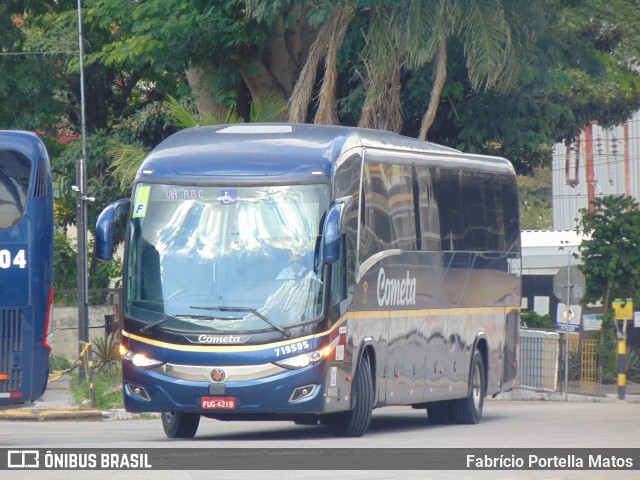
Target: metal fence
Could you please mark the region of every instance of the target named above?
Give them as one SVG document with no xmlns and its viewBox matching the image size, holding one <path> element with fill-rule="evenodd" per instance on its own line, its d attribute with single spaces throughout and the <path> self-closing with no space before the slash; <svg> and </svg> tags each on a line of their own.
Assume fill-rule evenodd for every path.
<svg viewBox="0 0 640 480">
<path fill-rule="evenodd" d="M 538 391 L 575 393 L 593 395 L 613 394 L 617 392 L 617 377 L 616 342 L 607 342 L 571 335 L 567 346 L 566 337 L 555 332 L 525 330 L 521 330 L 519 348 L 519 372 L 517 380 L 517 387 Z"/>
</svg>

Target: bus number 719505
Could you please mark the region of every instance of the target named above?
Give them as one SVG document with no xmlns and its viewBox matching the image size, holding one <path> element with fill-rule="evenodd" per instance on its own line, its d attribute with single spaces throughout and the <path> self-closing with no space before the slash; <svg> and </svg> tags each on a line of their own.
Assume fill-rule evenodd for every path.
<svg viewBox="0 0 640 480">
<path fill-rule="evenodd" d="M 300 352 L 309 348 L 309 344 L 307 340 L 295 343 L 274 349 L 276 356 L 277 357 L 297 352 Z"/>
</svg>

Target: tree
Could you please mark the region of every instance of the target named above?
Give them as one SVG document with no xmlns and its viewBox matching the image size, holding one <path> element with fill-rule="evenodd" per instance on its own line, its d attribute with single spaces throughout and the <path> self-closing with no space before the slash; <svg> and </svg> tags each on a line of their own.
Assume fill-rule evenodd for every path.
<svg viewBox="0 0 640 480">
<path fill-rule="evenodd" d="M 127 0 L 86 0 L 90 7 L 86 19 L 114 32 L 111 41 L 88 58 L 94 62 L 138 71 L 144 69 L 157 78 L 187 84 L 195 99 L 196 106 L 201 114 L 213 113 L 222 116 L 231 105 L 243 116 L 248 115 L 249 101 L 258 95 L 267 93 L 277 95 L 286 102 L 290 96 L 295 81 L 308 53 L 308 46 L 315 36 L 315 30 L 306 23 L 305 5 L 269 17 L 269 22 L 259 22 L 250 17 L 236 0 L 228 0 L 216 2 L 175 0 L 134 2 Z M 177 92 L 166 89 L 166 93 L 181 97 Z"/>
<path fill-rule="evenodd" d="M 531 56 L 531 49 L 542 25 L 541 2 L 520 2 L 482 1 L 472 2 L 453 0 L 428 1 L 414 0 L 406 2 L 396 2 L 380 5 L 379 10 L 392 10 L 381 15 L 388 20 L 381 22 L 373 22 L 368 36 L 372 42 L 388 42 L 387 37 L 391 37 L 398 55 L 391 55 L 391 60 L 399 57 L 409 70 L 418 70 L 428 63 L 435 62 L 429 104 L 422 118 L 418 137 L 425 140 L 437 114 L 446 80 L 450 38 L 457 40 L 462 47 L 460 60 L 464 61 L 469 82 L 473 91 L 490 90 L 505 92 L 514 86 L 519 77 L 519 69 Z M 375 84 L 386 80 L 389 61 L 382 60 L 371 64 L 368 71 Z M 394 54 L 393 50 L 373 48 L 372 52 L 381 50 L 386 54 Z M 378 98 L 381 90 L 372 89 L 372 94 Z M 392 34 L 384 35 L 383 30 L 389 30 Z"/>
<path fill-rule="evenodd" d="M 581 209 L 580 227 L 589 238 L 583 241 L 580 248 L 583 263 L 579 266 L 586 278 L 586 289 L 584 300 L 590 302 L 602 301 L 606 313 L 610 310 L 612 300 L 616 298 L 640 298 L 640 209 L 635 198 L 623 195 L 599 197 L 591 202 L 592 209 Z"/>
<path fill-rule="evenodd" d="M 442 96 L 448 101 L 441 103 L 437 123 L 432 130 L 432 140 L 470 151 L 486 152 L 486 146 L 500 145 L 502 151 L 493 151 L 514 160 L 520 173 L 528 175 L 543 158 L 541 154 L 557 141 L 573 138 L 586 125 L 595 120 L 604 127 L 614 126 L 624 121 L 640 108 L 640 77 L 638 73 L 640 17 L 627 14 L 635 7 L 635 2 L 628 0 L 588 0 L 577 2 L 572 1 L 550 0 L 545 2 L 544 31 L 537 36 L 536 53 L 520 72 L 520 77 L 515 87 L 505 93 L 493 91 L 475 93 L 465 81 L 465 73 L 450 65 L 450 79 Z"/>
</svg>

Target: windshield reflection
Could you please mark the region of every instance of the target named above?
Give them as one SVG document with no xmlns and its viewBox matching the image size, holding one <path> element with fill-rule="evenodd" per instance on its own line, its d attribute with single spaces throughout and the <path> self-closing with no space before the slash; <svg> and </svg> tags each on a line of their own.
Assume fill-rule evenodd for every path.
<svg viewBox="0 0 640 480">
<path fill-rule="evenodd" d="M 130 243 L 127 261 L 127 315 L 149 323 L 156 323 L 161 328 L 191 331 L 210 330 L 232 332 L 273 329 L 269 322 L 282 327 L 313 320 L 320 316 L 322 305 L 322 286 L 318 269 L 318 250 L 321 219 L 327 204 L 327 185 L 313 185 L 244 187 L 180 187 L 169 185 L 139 184 L 135 193 Z"/>
</svg>

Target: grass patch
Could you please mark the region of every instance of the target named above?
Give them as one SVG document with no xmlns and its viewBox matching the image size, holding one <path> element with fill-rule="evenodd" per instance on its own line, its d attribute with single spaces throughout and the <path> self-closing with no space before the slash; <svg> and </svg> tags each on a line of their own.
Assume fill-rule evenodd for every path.
<svg viewBox="0 0 640 480">
<path fill-rule="evenodd" d="M 71 389 L 76 402 L 80 407 L 92 408 L 96 408 L 102 410 L 107 410 L 119 408 L 123 408 L 122 385 L 122 379 L 121 368 L 119 365 L 115 368 L 103 369 L 94 373 L 94 388 L 96 404 L 95 407 L 91 406 L 90 388 L 88 382 L 79 383 L 78 378 L 78 373 L 74 372 L 71 379 Z"/>
<path fill-rule="evenodd" d="M 50 360 L 50 371 L 54 372 L 57 371 L 63 371 L 67 369 L 72 365 L 72 361 L 62 356 L 58 355 L 51 355 Z"/>
</svg>

